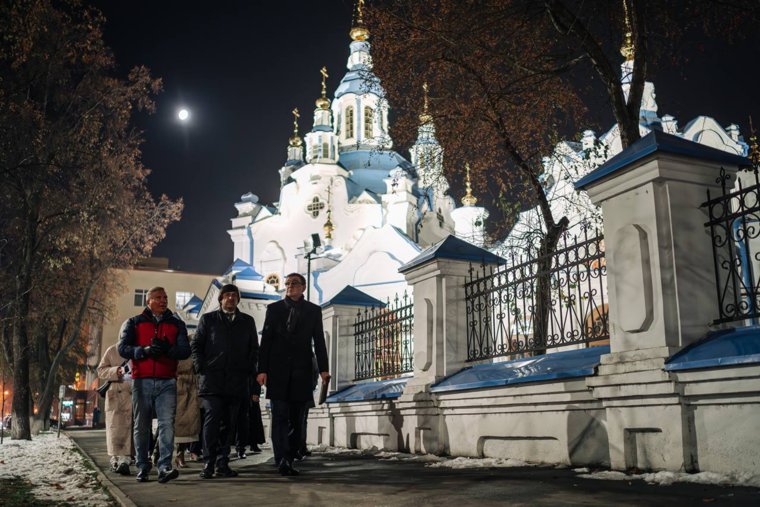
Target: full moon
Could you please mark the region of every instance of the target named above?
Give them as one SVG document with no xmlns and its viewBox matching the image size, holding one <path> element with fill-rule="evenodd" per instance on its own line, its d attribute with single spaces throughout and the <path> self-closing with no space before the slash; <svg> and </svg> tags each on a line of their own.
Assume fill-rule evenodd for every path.
<svg viewBox="0 0 760 507">
<path fill-rule="evenodd" d="M 184 121 L 188 120 L 190 115 L 189 111 L 186 109 L 183 109 L 179 110 L 178 115 L 179 120 Z"/>
</svg>

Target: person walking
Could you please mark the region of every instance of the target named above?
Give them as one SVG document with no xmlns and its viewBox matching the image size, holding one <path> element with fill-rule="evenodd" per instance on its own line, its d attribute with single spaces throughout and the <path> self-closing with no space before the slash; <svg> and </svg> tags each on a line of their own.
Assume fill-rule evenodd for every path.
<svg viewBox="0 0 760 507">
<path fill-rule="evenodd" d="M 239 475 L 229 467 L 229 455 L 231 439 L 235 437 L 240 404 L 246 403 L 249 396 L 249 378 L 255 374 L 259 348 L 254 318 L 239 311 L 240 292 L 234 284 L 226 284 L 221 289 L 218 297 L 220 310 L 203 314 L 191 344 L 194 369 L 199 375 L 199 395 L 204 413 L 203 436 L 203 451 L 204 467 L 200 474 L 200 478 L 207 479 L 214 477 L 234 477 Z"/>
<path fill-rule="evenodd" d="M 124 360 L 119 354 L 116 343 L 107 348 L 97 368 L 97 374 L 100 379 L 111 382 L 105 397 L 105 414 L 107 453 L 110 457 L 112 471 L 125 475 L 130 475 L 129 465 L 133 454 L 132 437 L 132 382 L 128 365 L 123 365 Z"/>
<path fill-rule="evenodd" d="M 261 453 L 261 449 L 257 446 L 266 442 L 265 438 L 261 413 L 260 404 L 261 387 L 258 383 L 254 375 L 250 384 L 250 396 L 248 402 L 241 404 L 241 408 L 239 414 L 237 433 L 235 444 L 238 458 L 243 459 L 247 458 L 246 447 L 249 446 L 250 452 L 254 454 Z"/>
<path fill-rule="evenodd" d="M 175 442 L 177 446 L 174 464 L 179 468 L 185 468 L 185 454 L 191 443 L 199 441 L 200 425 L 200 411 L 198 395 L 198 382 L 193 370 L 192 359 L 179 360 L 177 371 L 177 405 L 175 423 Z"/>
<path fill-rule="evenodd" d="M 190 356 L 190 348 L 185 324 L 168 309 L 168 296 L 162 286 L 149 289 L 147 296 L 147 306 L 142 313 L 125 321 L 121 329 L 118 350 L 121 357 L 131 359 L 133 380 L 132 403 L 134 423 L 134 441 L 137 457 L 137 481 L 147 483 L 152 466 L 149 456 L 152 420 L 154 412 L 158 422 L 158 435 L 156 444 L 159 448 L 158 471 L 158 482 L 165 483 L 177 477 L 180 473 L 172 464 L 174 445 L 174 429 L 177 399 L 177 362 Z"/>
<path fill-rule="evenodd" d="M 305 278 L 297 273 L 291 273 L 285 278 L 286 296 L 283 300 L 268 305 L 263 329 L 257 381 L 262 385 L 266 385 L 266 396 L 271 402 L 272 445 L 280 473 L 285 476 L 294 476 L 300 474 L 293 466 L 293 462 L 300 447 L 304 414 L 306 403 L 313 396 L 312 369 L 312 354 L 316 356 L 319 374 L 323 382 L 327 382 L 330 376 L 320 307 L 304 300 Z"/>
</svg>

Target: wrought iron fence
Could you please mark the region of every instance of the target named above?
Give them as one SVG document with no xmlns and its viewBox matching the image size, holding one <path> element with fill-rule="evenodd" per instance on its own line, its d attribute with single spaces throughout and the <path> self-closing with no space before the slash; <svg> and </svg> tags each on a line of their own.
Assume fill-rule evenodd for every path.
<svg viewBox="0 0 760 507">
<path fill-rule="evenodd" d="M 392 378 L 404 373 L 413 371 L 413 328 L 414 322 L 413 301 L 405 292 L 402 298 L 397 297 L 384 308 L 367 308 L 358 312 L 355 322 L 355 380 Z"/>
<path fill-rule="evenodd" d="M 721 184 L 721 193 L 716 197 L 712 197 L 708 188 L 707 201 L 700 207 L 707 208 L 709 220 L 705 224 L 711 234 L 719 311 L 719 316 L 713 323 L 720 324 L 728 322 L 745 321 L 747 325 L 757 324 L 760 317 L 759 303 L 760 283 L 757 278 L 760 265 L 760 207 L 760 182 L 756 168 L 753 176 L 749 175 L 751 185 L 745 188 L 739 179 L 734 189 L 726 185 L 731 182 L 731 176 L 721 169 L 720 177 L 715 181 Z"/>
<path fill-rule="evenodd" d="M 544 353 L 548 349 L 580 344 L 591 344 L 609 339 L 605 264 L 603 234 L 588 238 L 588 230 L 584 229 L 581 237 L 565 235 L 560 239 L 557 249 L 550 260 L 537 254 L 537 249 L 528 249 L 518 253 L 513 250 L 508 256 L 507 265 L 501 267 L 485 266 L 475 267 L 471 265 L 469 281 L 465 285 L 467 325 L 468 362 L 504 356 L 532 355 Z M 545 322 L 538 322 L 534 317 L 537 307 L 537 286 L 540 278 L 548 276 L 549 285 L 548 316 Z"/>
</svg>

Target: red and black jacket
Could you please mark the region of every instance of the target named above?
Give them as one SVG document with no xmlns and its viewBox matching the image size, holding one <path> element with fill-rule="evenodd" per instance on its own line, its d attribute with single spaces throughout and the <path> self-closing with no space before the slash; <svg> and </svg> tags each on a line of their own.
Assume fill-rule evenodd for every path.
<svg viewBox="0 0 760 507">
<path fill-rule="evenodd" d="M 163 379 L 176 377 L 177 362 L 190 356 L 191 351 L 188 339 L 185 323 L 168 310 L 156 320 L 150 309 L 146 307 L 143 313 L 125 321 L 121 328 L 118 349 L 121 356 L 132 361 L 132 378 L 156 378 Z M 170 348 L 166 355 L 155 358 L 146 356 L 143 347 L 149 347 L 154 337 L 169 342 Z"/>
</svg>

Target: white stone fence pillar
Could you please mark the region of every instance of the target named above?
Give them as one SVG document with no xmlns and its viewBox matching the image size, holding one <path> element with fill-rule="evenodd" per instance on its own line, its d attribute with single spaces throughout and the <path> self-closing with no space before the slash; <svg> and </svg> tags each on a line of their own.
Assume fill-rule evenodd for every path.
<svg viewBox="0 0 760 507">
<path fill-rule="evenodd" d="M 465 367 L 467 358 L 467 316 L 464 285 L 468 278 L 471 265 L 503 264 L 504 260 L 494 254 L 451 235 L 422 252 L 399 270 L 413 289 L 414 311 L 414 376 L 407 384 L 402 399 L 412 397 L 427 390 L 429 386 Z"/>
</svg>

